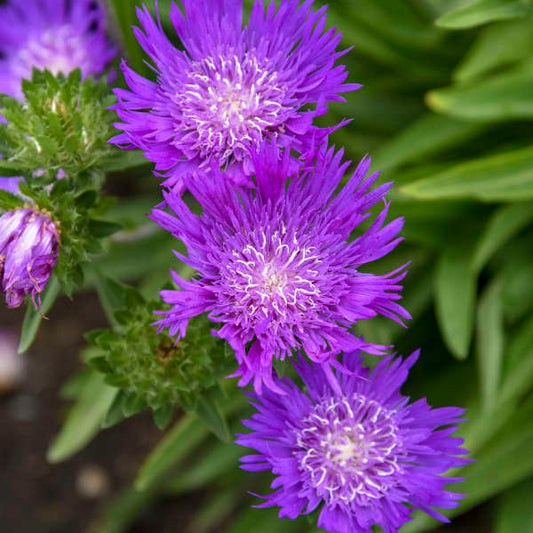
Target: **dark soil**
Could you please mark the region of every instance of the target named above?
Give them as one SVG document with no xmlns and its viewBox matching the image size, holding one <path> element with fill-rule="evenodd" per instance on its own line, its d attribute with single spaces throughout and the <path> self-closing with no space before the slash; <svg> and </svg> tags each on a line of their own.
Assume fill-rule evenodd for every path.
<svg viewBox="0 0 533 533">
<path fill-rule="evenodd" d="M 26 357 L 26 377 L 16 390 L 0 397 L 0 458 L 2 482 L 0 490 L 0 530 L 6 533 L 68 533 L 85 532 L 97 516 L 104 498 L 124 488 L 135 475 L 141 462 L 162 435 L 148 415 L 136 416 L 111 429 L 101 432 L 90 445 L 74 457 L 64 463 L 53 465 L 47 463 L 45 458 L 47 449 L 59 429 L 62 417 L 68 404 L 58 396 L 60 387 L 82 364 L 78 355 L 84 344 L 82 336 L 85 331 L 107 325 L 95 296 L 81 293 L 73 302 L 63 297 L 49 314 L 49 320 L 43 323 L 36 342 Z M 18 333 L 23 319 L 23 311 L 12 311 L 0 307 L 0 328 Z M 131 530 L 138 533 L 166 531 L 162 524 L 156 525 L 149 517 L 141 517 L 141 525 Z M 185 502 L 173 502 L 172 511 L 164 514 L 175 516 L 170 524 L 176 524 L 176 511 L 183 519 Z"/>
</svg>

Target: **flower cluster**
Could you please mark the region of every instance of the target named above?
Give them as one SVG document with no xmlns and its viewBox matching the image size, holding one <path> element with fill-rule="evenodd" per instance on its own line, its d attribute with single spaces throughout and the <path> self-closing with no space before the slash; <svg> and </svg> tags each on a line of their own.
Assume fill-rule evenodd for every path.
<svg viewBox="0 0 533 533">
<path fill-rule="evenodd" d="M 110 141 L 125 149 L 140 148 L 162 178 L 164 202 L 152 211 L 151 218 L 183 244 L 176 256 L 196 272 L 191 279 L 172 273 L 176 288 L 160 292 L 167 309 L 159 312 L 157 324 L 180 342 L 192 335 L 188 321 L 201 315 L 219 325 L 211 334 L 226 340 L 235 352 L 240 387 L 252 383 L 255 391 L 249 394 L 257 413 L 245 423 L 253 432 L 238 437 L 237 443 L 259 452 L 243 458 L 243 468 L 253 471 L 270 470 L 277 476 L 262 506 L 278 506 L 282 517 L 295 518 L 321 507 L 318 526 L 334 533 L 369 533 L 376 524 L 389 533 L 399 530 L 416 508 L 445 521 L 436 508 L 454 508 L 462 495 L 443 490 L 445 485 L 459 480 L 442 476 L 448 469 L 466 464 L 460 439 L 452 437 L 463 411 L 457 408 L 431 409 L 424 399 L 410 404 L 399 391 L 418 356 L 417 352 L 405 361 L 386 355 L 372 373 L 364 367 L 361 352 L 383 356 L 388 348 L 354 335 L 354 324 L 381 315 L 402 324 L 410 315 L 399 303 L 406 264 L 384 275 L 374 275 L 368 265 L 390 253 L 401 240 L 402 218 L 387 222 L 389 183 L 378 182 L 379 172 L 369 173 L 370 158 L 364 158 L 349 177 L 344 177 L 351 163 L 343 161 L 343 151 L 328 145 L 328 136 L 337 126 L 319 128 L 313 119 L 326 113 L 329 102 L 342 100 L 340 94 L 360 87 L 346 82 L 347 70 L 336 62 L 345 52 L 337 50 L 342 36 L 335 28 L 325 31 L 326 8 L 315 9 L 312 0 L 254 1 L 248 23 L 244 25 L 240 0 L 181 0 L 183 10 L 172 3 L 170 19 L 183 47 L 178 50 L 145 6 L 137 11 L 141 27 L 134 30 L 136 37 L 153 62 L 156 81 L 146 80 L 123 62 L 122 69 L 129 89 L 116 89 L 119 134 Z M 297 382 L 277 377 L 274 362 L 292 360 L 301 379 Z"/>
</svg>

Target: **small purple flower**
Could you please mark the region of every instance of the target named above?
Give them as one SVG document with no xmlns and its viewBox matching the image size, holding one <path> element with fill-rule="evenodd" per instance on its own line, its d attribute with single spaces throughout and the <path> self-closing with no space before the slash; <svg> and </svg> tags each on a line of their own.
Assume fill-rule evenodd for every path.
<svg viewBox="0 0 533 533">
<path fill-rule="evenodd" d="M 276 491 L 263 497 L 265 501 L 257 507 L 280 507 L 279 516 L 294 519 L 303 514 L 308 514 L 322 505 L 317 527 L 336 533 L 371 533 L 373 525 L 378 525 L 387 533 L 397 532 L 415 509 L 420 509 L 438 520 L 448 521 L 436 508 L 448 509 L 457 507 L 463 495 L 444 490 L 445 485 L 463 479 L 442 476 L 447 470 L 469 463 L 468 459 L 457 457 L 469 453 L 461 447 L 462 439 L 452 437 L 465 410 L 453 407 L 433 409 L 423 399 L 412 403 L 399 392 L 419 354 L 416 351 L 405 361 L 389 356 L 381 360 L 372 373 L 362 366 L 362 358 L 357 354 L 344 355 L 344 364 L 351 374 L 337 374 L 338 387 L 333 387 L 321 368 L 316 365 L 309 366 L 302 357 L 296 368 L 303 381 L 306 393 L 287 377 L 277 384 L 286 394 L 280 395 L 267 391 L 261 397 L 249 393 L 257 413 L 243 423 L 253 432 L 238 436 L 236 443 L 260 453 L 242 457 L 242 468 L 249 471 L 271 471 L 276 477 L 271 486 Z"/>
<path fill-rule="evenodd" d="M 314 362 L 324 364 L 326 371 L 340 352 L 360 349 L 382 355 L 384 347 L 366 344 L 351 333 L 350 328 L 354 323 L 381 314 L 399 322 L 410 315 L 396 301 L 400 299 L 401 281 L 405 275 L 404 267 L 382 276 L 360 271 L 360 267 L 384 256 L 402 240 L 397 237 L 404 220 L 398 219 L 384 226 L 389 204 L 385 202 L 384 208 L 366 231 L 361 232 L 360 224 L 370 216 L 369 210 L 384 198 L 392 184 L 386 184 L 369 191 L 379 172 L 365 178 L 371 160 L 364 159 L 344 187 L 334 195 L 350 162 L 342 163 L 343 152 L 321 151 L 303 163 L 303 170 L 295 172 L 288 150 L 282 156 L 275 146 L 265 145 L 254 158 L 256 189 L 236 189 L 218 168 L 192 181 L 189 189 L 204 211 L 200 216 L 193 213 L 177 193 L 164 193 L 166 202 L 176 217 L 160 209 L 153 210 L 152 218 L 186 245 L 189 257 L 175 254 L 198 272 L 198 276 L 187 282 L 173 272 L 173 277 L 180 290 L 161 291 L 162 299 L 172 307 L 158 323 L 161 328 L 170 327 L 170 335 L 184 336 L 190 318 L 207 312 L 212 321 L 222 323 L 223 327 L 215 334 L 227 340 L 236 352 L 241 387 L 253 380 L 255 390 L 260 391 L 263 381 L 269 388 L 276 388 L 272 379 L 273 358 L 283 360 L 301 347 Z M 353 239 L 355 230 L 361 233 Z"/>
<path fill-rule="evenodd" d="M 0 7 L 0 92 L 19 98 L 22 96 L 21 80 L 31 78 L 32 68 L 47 69 L 56 74 L 60 72 L 67 74 L 76 68 L 80 68 L 84 77 L 101 74 L 116 55 L 116 50 L 108 41 L 105 34 L 105 19 L 103 9 L 95 0 L 25 0 L 11 0 L 5 5 Z"/>
<path fill-rule="evenodd" d="M 4 190 L 13 194 L 19 195 L 19 185 L 23 178 L 21 177 L 0 177 L 0 190 Z"/>
<path fill-rule="evenodd" d="M 334 128 L 319 128 L 313 125 L 313 118 L 325 114 L 328 102 L 345 100 L 338 94 L 358 89 L 361 85 L 344 83 L 348 75 L 344 66 L 334 64 L 345 52 L 336 51 L 342 36 L 335 28 L 324 32 L 326 7 L 313 11 L 313 0 L 281 0 L 279 7 L 272 0 L 266 9 L 262 0 L 255 0 L 247 27 L 242 26 L 242 0 L 182 0 L 184 15 L 173 2 L 170 17 L 185 50 L 178 50 L 166 36 L 159 21 L 155 23 L 146 7 L 137 11 L 142 30 L 135 28 L 136 38 L 153 61 L 158 78 L 156 84 L 143 78 L 123 63 L 122 69 L 130 90 L 115 89 L 119 102 L 114 108 L 122 122 L 115 125 L 122 133 L 111 140 L 125 148 L 142 148 L 146 156 L 167 179 L 165 186 L 182 185 L 184 179 L 199 168 L 209 170 L 212 165 L 226 169 L 226 175 L 239 184 L 245 184 L 252 171 L 250 152 L 255 152 L 263 141 L 276 139 L 278 146 L 290 145 L 301 154 L 319 145 Z"/>
<path fill-rule="evenodd" d="M 24 208 L 4 213 L 0 218 L 0 286 L 9 308 L 19 307 L 23 302 L 26 295 L 30 293 L 35 306 L 40 305 L 40 295 L 47 283 L 57 261 L 59 246 L 59 234 L 54 223 L 46 213 L 30 208 Z"/>
</svg>

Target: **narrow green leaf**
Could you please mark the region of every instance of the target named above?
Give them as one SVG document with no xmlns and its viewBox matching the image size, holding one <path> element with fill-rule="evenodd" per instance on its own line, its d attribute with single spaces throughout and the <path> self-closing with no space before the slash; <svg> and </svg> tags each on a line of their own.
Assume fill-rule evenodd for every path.
<svg viewBox="0 0 533 533">
<path fill-rule="evenodd" d="M 529 147 L 464 163 L 453 167 L 432 177 L 410 183 L 402 187 L 401 191 L 408 195 L 422 199 L 450 199 L 454 198 L 473 199 L 491 202 L 525 201 L 533 199 L 533 148 Z"/>
<path fill-rule="evenodd" d="M 131 298 L 141 298 L 136 290 L 101 274 L 98 270 L 92 268 L 91 270 L 95 283 L 96 288 L 100 301 L 110 324 L 116 325 L 115 312 L 120 309 L 128 308 Z"/>
<path fill-rule="evenodd" d="M 171 422 L 175 411 L 174 407 L 170 405 L 166 405 L 156 410 L 153 414 L 153 419 L 155 424 L 158 428 L 162 430 L 166 429 Z"/>
<path fill-rule="evenodd" d="M 69 412 L 61 430 L 47 452 L 47 458 L 49 462 L 55 463 L 65 460 L 83 448 L 99 431 L 104 418 L 118 391 L 119 390 L 106 384 L 102 376 L 94 372 L 91 377 L 86 383 L 83 391 L 80 395 L 78 400 Z"/>
<path fill-rule="evenodd" d="M 501 378 L 503 352 L 504 354 L 504 335 L 502 310 L 501 287 L 497 280 L 489 285 L 480 298 L 477 313 L 477 338 L 476 349 L 479 369 L 482 406 L 485 411 L 492 409 L 496 402 Z"/>
<path fill-rule="evenodd" d="M 423 116 L 402 130 L 398 135 L 379 149 L 373 161 L 377 169 L 386 169 L 395 168 L 404 164 L 418 161 L 422 158 L 459 145 L 474 137 L 482 130 L 484 126 L 473 122 L 467 122 L 444 116 L 428 113 Z M 403 179 L 400 173 L 398 180 Z"/>
<path fill-rule="evenodd" d="M 472 266 L 476 272 L 481 271 L 488 261 L 497 250 L 533 220 L 533 204 L 529 203 L 519 203 L 514 205 L 504 206 L 497 210 L 489 221 L 485 230 L 476 246 L 473 258 Z"/>
<path fill-rule="evenodd" d="M 143 53 L 136 39 L 131 27 L 138 24 L 136 13 L 135 11 L 137 2 L 129 0 L 110 0 L 117 24 L 120 31 L 124 47 L 126 51 L 130 66 L 137 72 L 142 74 L 147 71 L 147 67 L 143 61 Z"/>
<path fill-rule="evenodd" d="M 18 352 L 21 354 L 27 351 L 31 346 L 39 329 L 42 319 L 51 308 L 60 293 L 61 289 L 60 283 L 55 276 L 52 276 L 43 292 L 41 309 L 40 312 L 34 308 L 32 304 L 28 304 L 22 328 L 21 337 L 19 343 Z"/>
<path fill-rule="evenodd" d="M 472 334 L 477 278 L 470 265 L 471 258 L 467 249 L 459 246 L 446 249 L 437 263 L 435 276 L 436 304 L 437 319 L 445 342 L 448 348 L 457 359 L 465 359 L 468 355 Z"/>
<path fill-rule="evenodd" d="M 216 398 L 206 393 L 199 398 L 197 404 L 195 413 L 210 430 L 221 440 L 227 442 L 231 441 L 231 436 L 225 415 L 224 415 Z"/>
<path fill-rule="evenodd" d="M 126 417 L 124 413 L 123 406 L 125 395 L 124 391 L 119 391 L 114 398 L 114 399 L 106 413 L 101 425 L 102 429 L 106 429 L 115 425 L 125 419 Z"/>
<path fill-rule="evenodd" d="M 17 177 L 22 175 L 25 169 L 21 169 L 20 166 L 15 163 L 11 163 L 7 161 L 0 159 L 0 176 L 5 177 Z"/>
<path fill-rule="evenodd" d="M 449 29 L 462 29 L 469 28 L 485 24 L 494 21 L 524 17 L 532 12 L 527 4 L 521 0 L 479 0 L 461 7 L 442 15 L 435 23 L 439 27 Z"/>
<path fill-rule="evenodd" d="M 196 416 L 188 415 L 182 418 L 158 445 L 150 455 L 141 469 L 135 483 L 136 490 L 144 491 L 148 490 L 159 483 L 161 479 L 170 474 L 172 470 L 182 461 L 208 436 L 209 432 Z"/>
<path fill-rule="evenodd" d="M 179 476 L 175 476 L 167 485 L 166 489 L 175 495 L 199 489 L 219 478 L 234 471 L 238 468 L 238 460 L 243 454 L 243 449 L 238 445 L 215 441 L 216 445 L 211 449 L 203 454 L 201 458 L 187 469 L 181 470 Z"/>
<path fill-rule="evenodd" d="M 89 230 L 92 236 L 100 238 L 104 238 L 114 234 L 121 230 L 122 226 L 114 222 L 93 219 L 89 221 Z"/>
<path fill-rule="evenodd" d="M 500 500 L 498 511 L 495 522 L 494 533 L 504 533 L 533 532 L 533 514 L 531 511 L 531 498 L 533 494 L 533 476 L 513 487 L 511 490 L 504 493 Z"/>
<path fill-rule="evenodd" d="M 527 120 L 533 118 L 533 100 L 531 96 L 531 87 L 533 83 L 533 70 L 529 68 L 520 68 L 510 72 L 494 76 L 480 82 L 434 90 L 426 94 L 426 103 L 433 110 L 459 119 L 476 121 Z"/>
<path fill-rule="evenodd" d="M 0 210 L 4 210 L 6 211 L 19 208 L 24 205 L 24 201 L 20 197 L 5 190 L 0 189 Z"/>
<path fill-rule="evenodd" d="M 533 37 L 532 24 L 530 19 L 498 23 L 489 26 L 483 30 L 453 75 L 455 80 L 464 83 L 498 68 L 515 63 L 530 57 L 533 52 Z"/>
<path fill-rule="evenodd" d="M 130 150 L 124 151 L 118 149 L 102 161 L 102 167 L 105 172 L 114 172 L 123 171 L 145 166 L 149 167 L 152 163 L 146 159 L 141 150 Z"/>
<path fill-rule="evenodd" d="M 220 531 L 220 526 L 234 511 L 241 501 L 243 488 L 238 485 L 234 486 L 228 485 L 225 489 L 210 496 L 208 500 L 203 502 L 199 509 L 195 514 L 187 528 L 187 533 L 209 533 L 215 531 Z"/>
</svg>

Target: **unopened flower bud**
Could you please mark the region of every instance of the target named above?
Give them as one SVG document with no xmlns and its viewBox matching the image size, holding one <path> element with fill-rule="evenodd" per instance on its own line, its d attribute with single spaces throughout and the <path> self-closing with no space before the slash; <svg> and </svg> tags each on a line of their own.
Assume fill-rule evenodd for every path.
<svg viewBox="0 0 533 533">
<path fill-rule="evenodd" d="M 26 295 L 30 293 L 35 306 L 40 305 L 40 295 L 49 280 L 53 268 L 57 262 L 59 243 L 59 234 L 56 226 L 48 214 L 32 208 L 23 208 L 4 213 L 0 218 L 0 287 L 9 308 L 19 307 L 23 302 Z"/>
</svg>

